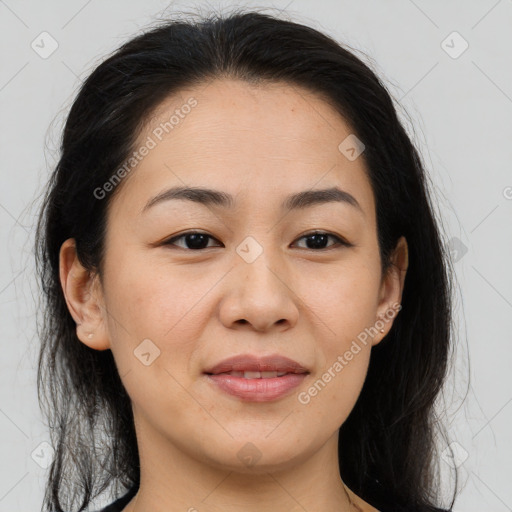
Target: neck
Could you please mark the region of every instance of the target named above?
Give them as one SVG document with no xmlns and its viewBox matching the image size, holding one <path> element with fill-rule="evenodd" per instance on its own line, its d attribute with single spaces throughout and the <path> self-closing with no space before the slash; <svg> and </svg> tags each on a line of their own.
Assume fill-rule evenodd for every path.
<svg viewBox="0 0 512 512">
<path fill-rule="evenodd" d="M 137 431 L 141 476 L 139 492 L 122 512 L 142 512 L 148 510 L 155 512 L 238 512 L 242 507 L 245 512 L 259 512 L 275 509 L 297 512 L 308 510 L 321 510 L 327 512 L 356 512 L 362 510 L 352 503 L 353 494 L 345 488 L 340 476 L 337 455 L 338 431 L 318 451 L 297 461 L 289 462 L 277 468 L 260 466 L 233 468 L 226 469 L 196 458 L 145 425 Z"/>
</svg>

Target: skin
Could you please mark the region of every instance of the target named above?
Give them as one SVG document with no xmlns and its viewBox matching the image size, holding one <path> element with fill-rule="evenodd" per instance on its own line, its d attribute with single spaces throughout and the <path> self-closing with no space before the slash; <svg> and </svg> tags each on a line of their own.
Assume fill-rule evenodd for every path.
<svg viewBox="0 0 512 512">
<path fill-rule="evenodd" d="M 132 401 L 141 463 L 141 487 L 124 512 L 161 511 L 234 511 L 259 512 L 269 510 L 375 511 L 343 484 L 339 474 L 337 454 L 338 430 L 353 408 L 365 380 L 371 349 L 386 336 L 394 320 L 384 322 L 383 333 L 378 332 L 329 383 L 305 405 L 296 397 L 319 379 L 365 328 L 370 328 L 393 304 L 400 303 L 407 266 L 407 243 L 402 237 L 397 244 L 389 273 L 381 275 L 374 198 L 362 156 L 350 162 L 337 147 L 352 131 L 335 110 L 314 93 L 283 83 L 256 85 L 225 78 L 184 90 L 161 104 L 140 135 L 138 148 L 157 125 L 193 96 L 199 104 L 157 145 L 122 182 L 109 208 L 103 275 L 87 272 L 77 261 L 73 238 L 63 243 L 60 254 L 62 287 L 81 342 L 96 350 L 112 350 L 122 380 Z M 210 384 L 201 372 L 231 355 L 244 353 L 285 355 L 305 365 L 311 371 L 298 390 L 273 402 L 246 402 L 226 394 Z M 235 195 L 236 207 L 228 209 L 181 200 L 165 201 L 141 212 L 148 200 L 171 186 L 207 186 Z M 362 210 L 346 203 L 330 202 L 283 214 L 279 205 L 289 193 L 334 186 L 353 194 Z M 183 237 L 172 246 L 161 243 L 192 229 L 212 235 L 207 249 L 193 250 Z M 247 236 L 252 236 L 262 248 L 261 256 L 249 264 L 235 250 Z M 144 339 L 150 339 L 161 352 L 147 367 L 133 353 Z M 331 233 L 354 244 L 346 248 L 330 237 L 318 250 L 303 236 L 314 230 Z M 247 442 L 261 458 L 249 467 L 237 455 Z"/>
</svg>

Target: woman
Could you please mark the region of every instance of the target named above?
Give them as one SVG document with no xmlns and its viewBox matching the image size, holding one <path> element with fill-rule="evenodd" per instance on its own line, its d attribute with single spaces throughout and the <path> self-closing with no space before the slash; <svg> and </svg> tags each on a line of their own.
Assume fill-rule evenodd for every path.
<svg viewBox="0 0 512 512">
<path fill-rule="evenodd" d="M 43 506 L 52 511 L 85 510 L 95 497 L 112 486 L 121 497 L 105 511 L 323 511 L 440 511 L 434 438 L 439 427 L 432 407 L 444 380 L 451 344 L 450 278 L 420 158 L 398 119 L 391 98 L 374 73 L 348 49 L 310 27 L 255 12 L 239 12 L 193 22 L 169 21 L 123 45 L 88 77 L 73 104 L 64 129 L 61 158 L 51 178 L 37 232 L 38 264 L 46 299 L 38 382 L 45 394 L 55 453 Z"/>
</svg>

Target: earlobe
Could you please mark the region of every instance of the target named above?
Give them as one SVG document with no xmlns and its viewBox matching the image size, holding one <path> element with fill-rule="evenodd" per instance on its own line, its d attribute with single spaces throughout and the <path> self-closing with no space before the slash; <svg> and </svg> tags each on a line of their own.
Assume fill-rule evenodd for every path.
<svg viewBox="0 0 512 512">
<path fill-rule="evenodd" d="M 101 295 L 98 284 L 99 284 L 98 275 L 91 272 L 82 265 L 77 257 L 75 239 L 69 238 L 62 244 L 59 257 L 59 269 L 61 285 L 68 309 L 77 326 L 77 336 L 81 342 L 96 350 L 105 350 L 111 347 L 105 327 L 106 323 L 104 318 Z"/>
</svg>

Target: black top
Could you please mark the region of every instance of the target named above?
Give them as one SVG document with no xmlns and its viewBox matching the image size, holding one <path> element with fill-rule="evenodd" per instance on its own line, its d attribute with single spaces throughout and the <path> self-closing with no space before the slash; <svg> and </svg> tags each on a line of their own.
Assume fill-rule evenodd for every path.
<svg viewBox="0 0 512 512">
<path fill-rule="evenodd" d="M 128 504 L 133 497 L 134 497 L 138 490 L 138 486 L 133 486 L 127 493 L 108 506 L 100 510 L 99 512 L 122 512 L 123 508 Z"/>
</svg>

